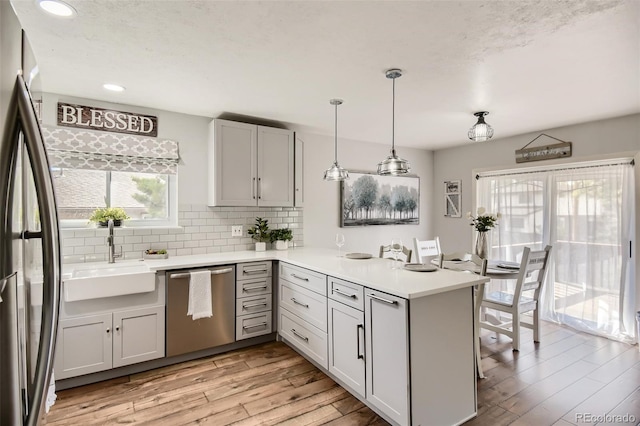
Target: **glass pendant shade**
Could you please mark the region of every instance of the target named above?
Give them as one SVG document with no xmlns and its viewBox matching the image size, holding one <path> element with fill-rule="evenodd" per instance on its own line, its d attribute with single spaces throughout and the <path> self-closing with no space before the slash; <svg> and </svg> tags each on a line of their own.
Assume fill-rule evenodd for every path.
<svg viewBox="0 0 640 426">
<path fill-rule="evenodd" d="M 410 172 L 410 165 L 408 161 L 397 156 L 395 149 L 395 79 L 401 76 L 403 72 L 399 69 L 391 69 L 386 71 L 386 77 L 392 79 L 393 83 L 392 120 L 392 143 L 391 154 L 384 160 L 378 163 L 377 175 L 402 175 Z"/>
<path fill-rule="evenodd" d="M 337 107 L 343 103 L 343 100 L 339 99 L 331 99 L 330 104 L 335 106 L 335 125 L 334 162 L 331 167 L 326 170 L 324 174 L 324 181 L 340 181 L 344 180 L 349 179 L 348 171 L 344 169 L 338 164 L 337 153 L 337 147 L 338 143 L 337 136 Z"/>
<path fill-rule="evenodd" d="M 494 132 L 493 128 L 485 122 L 484 117 L 490 112 L 482 111 L 474 113 L 474 114 L 478 119 L 477 123 L 469 129 L 468 135 L 469 139 L 477 142 L 489 140 L 493 136 Z"/>
<path fill-rule="evenodd" d="M 324 181 L 340 181 L 344 180 L 349 179 L 348 171 L 343 168 L 335 161 L 332 166 L 325 171 L 324 176 Z"/>
<path fill-rule="evenodd" d="M 410 172 L 410 165 L 408 161 L 397 156 L 394 149 L 391 154 L 384 160 L 378 164 L 378 169 L 377 173 L 380 175 L 398 175 L 405 174 Z"/>
</svg>

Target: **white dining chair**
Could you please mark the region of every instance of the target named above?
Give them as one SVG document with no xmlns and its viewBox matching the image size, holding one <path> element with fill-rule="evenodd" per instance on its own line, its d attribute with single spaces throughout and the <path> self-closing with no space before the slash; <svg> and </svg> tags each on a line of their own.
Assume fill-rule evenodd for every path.
<svg viewBox="0 0 640 426">
<path fill-rule="evenodd" d="M 412 250 L 405 246 L 402 245 L 398 260 L 402 260 L 406 263 L 410 263 L 412 256 Z M 393 252 L 390 245 L 380 245 L 379 256 L 381 258 L 393 258 Z"/>
<path fill-rule="evenodd" d="M 533 329 L 533 342 L 539 342 L 539 298 L 545 282 L 547 268 L 552 247 L 548 245 L 541 251 L 531 251 L 529 247 L 525 247 L 519 269 L 514 291 L 513 293 L 500 291 L 485 294 L 481 304 L 482 311 L 489 309 L 510 314 L 510 318 L 506 321 L 488 313 L 483 313 L 480 318 L 480 327 L 511 337 L 514 351 L 519 351 L 520 345 L 520 327 Z M 532 312 L 533 319 L 532 323 L 522 321 L 520 315 L 527 312 Z"/>
<path fill-rule="evenodd" d="M 440 246 L 439 237 L 435 237 L 435 239 L 431 240 L 420 240 L 417 238 L 413 238 L 414 249 L 416 256 L 416 263 L 428 263 L 428 260 L 425 262 L 423 258 L 426 257 L 431 257 L 435 258 L 441 254 L 441 250 Z"/>
</svg>

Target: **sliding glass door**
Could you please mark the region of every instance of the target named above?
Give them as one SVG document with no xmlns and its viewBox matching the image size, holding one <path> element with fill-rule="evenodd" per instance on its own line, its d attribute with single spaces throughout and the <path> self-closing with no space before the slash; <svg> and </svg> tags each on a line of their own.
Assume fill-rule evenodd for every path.
<svg viewBox="0 0 640 426">
<path fill-rule="evenodd" d="M 477 188 L 478 205 L 502 214 L 503 218 L 493 232 L 491 258 L 517 261 L 525 245 L 539 250 L 548 244 L 553 245 L 552 260 L 545 286 L 541 308 L 542 317 L 585 331 L 629 342 L 636 341 L 634 316 L 635 284 L 631 248 L 635 227 L 633 169 L 630 161 L 619 161 L 613 163 L 572 165 L 564 168 L 519 170 L 512 173 L 487 173 L 479 176 Z"/>
</svg>

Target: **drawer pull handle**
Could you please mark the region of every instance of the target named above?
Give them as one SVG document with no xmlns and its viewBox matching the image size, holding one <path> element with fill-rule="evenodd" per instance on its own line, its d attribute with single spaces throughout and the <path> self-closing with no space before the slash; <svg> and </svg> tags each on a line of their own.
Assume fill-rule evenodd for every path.
<svg viewBox="0 0 640 426">
<path fill-rule="evenodd" d="M 244 286 L 242 292 L 250 292 L 257 291 L 265 289 L 267 289 L 267 285 L 262 285 L 264 286 L 245 287 Z"/>
<path fill-rule="evenodd" d="M 302 306 L 306 308 L 309 308 L 309 305 L 307 304 L 305 304 L 296 300 L 295 298 L 291 298 L 291 301 L 295 304 Z"/>
<path fill-rule="evenodd" d="M 362 324 L 358 324 L 357 327 L 357 358 L 360 359 L 364 359 L 364 354 L 361 353 L 360 344 L 360 334 L 361 336 L 360 330 L 361 328 L 364 332 L 364 325 Z"/>
<path fill-rule="evenodd" d="M 251 308 L 261 306 L 267 306 L 267 303 L 265 302 L 261 303 L 257 303 L 247 304 L 243 304 L 243 310 L 249 308 Z"/>
<path fill-rule="evenodd" d="M 243 329 L 247 330 L 250 329 L 260 327 L 267 327 L 267 322 L 264 322 L 260 323 L 252 325 L 243 326 Z"/>
<path fill-rule="evenodd" d="M 369 297 L 376 300 L 392 305 L 396 305 L 398 302 L 394 300 L 391 300 L 380 297 L 374 294 L 370 294 Z"/>
<path fill-rule="evenodd" d="M 258 269 L 254 270 L 243 270 L 243 274 L 246 275 L 252 275 L 266 273 L 267 271 L 267 269 Z"/>
<path fill-rule="evenodd" d="M 212 270 L 210 271 L 211 275 L 216 275 L 229 273 L 233 271 L 233 268 L 225 268 L 223 269 L 218 269 Z M 175 273 L 169 275 L 170 280 L 171 279 L 177 279 L 190 278 L 190 273 Z"/>
<path fill-rule="evenodd" d="M 310 341 L 309 340 L 309 338 L 302 335 L 298 333 L 295 329 L 291 329 L 291 331 L 295 337 L 297 337 L 302 340 L 306 342 Z"/>
<path fill-rule="evenodd" d="M 335 288 L 334 287 L 333 292 L 343 296 L 354 299 L 358 298 L 356 294 L 350 294 L 342 291 L 339 289 Z"/>
<path fill-rule="evenodd" d="M 291 273 L 291 276 L 297 279 L 302 280 L 308 282 L 309 280 L 309 279 L 305 277 L 301 277 L 293 273 Z"/>
</svg>

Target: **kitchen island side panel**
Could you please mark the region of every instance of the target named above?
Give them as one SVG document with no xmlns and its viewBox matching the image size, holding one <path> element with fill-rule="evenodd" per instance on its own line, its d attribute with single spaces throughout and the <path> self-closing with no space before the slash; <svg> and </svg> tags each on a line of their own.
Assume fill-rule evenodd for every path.
<svg viewBox="0 0 640 426">
<path fill-rule="evenodd" d="M 477 415 L 477 396 L 474 349 L 473 310 L 473 288 L 469 287 L 420 298 L 410 300 L 409 317 L 410 327 L 411 391 L 411 424 L 415 426 L 444 425 L 457 425 Z"/>
</svg>

